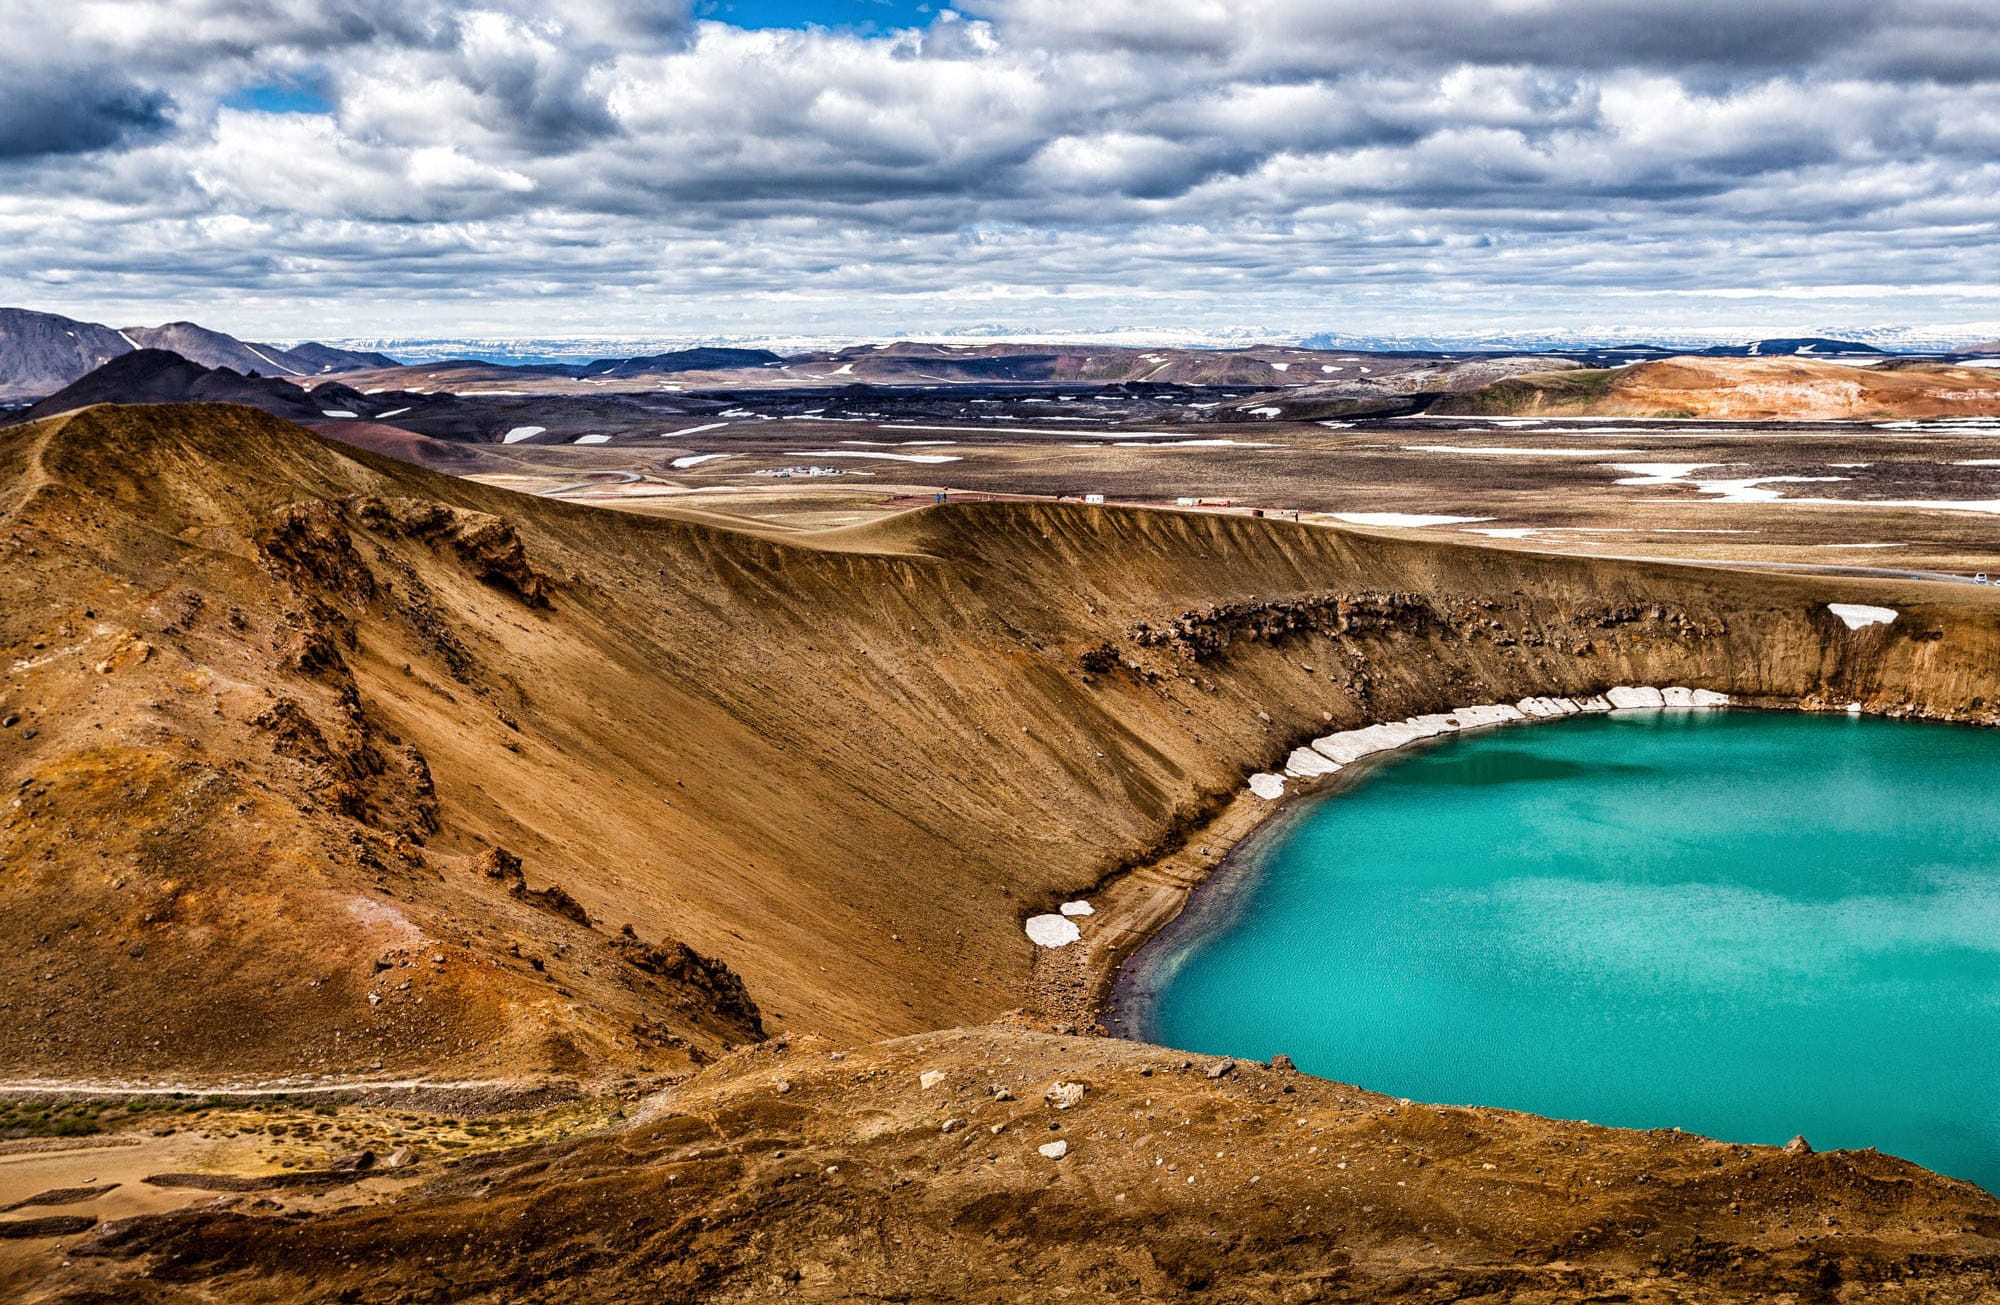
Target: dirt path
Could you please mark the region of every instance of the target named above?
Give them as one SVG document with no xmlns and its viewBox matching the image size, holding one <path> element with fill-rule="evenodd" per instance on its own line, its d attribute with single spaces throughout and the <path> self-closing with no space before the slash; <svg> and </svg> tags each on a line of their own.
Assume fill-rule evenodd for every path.
<svg viewBox="0 0 2000 1305">
<path fill-rule="evenodd" d="M 571 1079 L 511 1079 L 439 1080 L 415 1079 L 348 1079 L 299 1083 L 269 1082 L 228 1085 L 187 1083 L 129 1084 L 99 1080 L 0 1080 L 0 1100 L 103 1101 L 171 1099 L 196 1099 L 217 1104 L 280 1100 L 298 1104 L 369 1104 L 475 1116 L 536 1110 L 589 1096 L 592 1087 Z"/>
</svg>

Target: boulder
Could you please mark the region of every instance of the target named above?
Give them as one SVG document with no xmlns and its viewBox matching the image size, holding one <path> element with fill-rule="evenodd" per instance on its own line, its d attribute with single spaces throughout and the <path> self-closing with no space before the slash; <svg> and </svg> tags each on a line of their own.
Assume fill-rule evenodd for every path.
<svg viewBox="0 0 2000 1305">
<path fill-rule="evenodd" d="M 1047 1104 L 1059 1110 L 1066 1110 L 1078 1104 L 1084 1099 L 1087 1089 L 1083 1083 L 1058 1080 L 1045 1091 L 1044 1099 Z"/>
</svg>

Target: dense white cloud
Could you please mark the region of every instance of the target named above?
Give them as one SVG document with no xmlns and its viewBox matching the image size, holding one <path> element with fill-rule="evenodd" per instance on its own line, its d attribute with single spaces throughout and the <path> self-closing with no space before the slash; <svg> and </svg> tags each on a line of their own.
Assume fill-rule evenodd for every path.
<svg viewBox="0 0 2000 1305">
<path fill-rule="evenodd" d="M 1973 0 L 1176 0 L 984 0 L 910 31 L 748 30 L 691 19 L 685 3 L 499 0 L 31 0 L 0 68 L 0 300 L 125 319 L 183 313 L 270 335 L 410 330 L 918 331 L 983 320 L 1038 327 L 1259 323 L 1277 330 L 1610 320 L 1754 308 L 1774 326 L 1808 320 L 1963 320 L 1997 315 L 1979 293 L 2000 212 L 2000 11 Z M 307 87 L 297 101 L 244 98 L 258 87 Z"/>
</svg>

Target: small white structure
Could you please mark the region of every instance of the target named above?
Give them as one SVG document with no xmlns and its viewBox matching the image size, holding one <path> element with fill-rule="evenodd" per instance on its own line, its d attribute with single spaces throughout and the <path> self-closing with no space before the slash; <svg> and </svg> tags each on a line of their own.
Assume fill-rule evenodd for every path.
<svg viewBox="0 0 2000 1305">
<path fill-rule="evenodd" d="M 1088 505 L 1103 505 L 1105 502 L 1105 496 L 1101 493 L 1088 493 L 1084 495 L 1084 502 Z"/>
</svg>

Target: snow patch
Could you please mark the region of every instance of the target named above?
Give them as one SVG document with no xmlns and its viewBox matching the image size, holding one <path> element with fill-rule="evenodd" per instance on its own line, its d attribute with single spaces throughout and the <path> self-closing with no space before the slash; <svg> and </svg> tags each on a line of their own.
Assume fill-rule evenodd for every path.
<svg viewBox="0 0 2000 1305">
<path fill-rule="evenodd" d="M 1269 801 L 1276 801 L 1283 797 L 1285 780 L 1280 774 L 1260 773 L 1251 776 L 1248 782 L 1248 786 L 1251 792 L 1260 798 Z"/>
<path fill-rule="evenodd" d="M 1897 610 L 1884 607 L 1860 604 L 1828 603 L 1828 610 L 1837 617 L 1852 631 L 1878 624 L 1887 625 L 1893 623 L 1900 614 Z"/>
<path fill-rule="evenodd" d="M 1598 449 L 1574 449 L 1535 447 L 1505 446 L 1405 445 L 1405 451 L 1485 456 L 1562 457 L 1595 458 L 1614 456 L 1632 456 L 1641 454 L 1644 450 Z"/>
<path fill-rule="evenodd" d="M 1329 514 L 1336 519 L 1350 524 L 1389 527 L 1422 527 L 1459 524 L 1469 524 L 1493 520 L 1489 517 L 1473 517 L 1385 512 L 1361 512 L 1339 513 Z"/>
<path fill-rule="evenodd" d="M 1045 948 L 1060 948 L 1081 940 L 1081 930 L 1075 922 L 1060 914 L 1041 914 L 1029 918 L 1024 925 L 1024 931 L 1032 943 Z"/>
<path fill-rule="evenodd" d="M 545 432 L 547 428 L 542 426 L 530 425 L 514 427 L 503 436 L 503 444 L 512 444 L 524 441 Z"/>
<path fill-rule="evenodd" d="M 959 455 L 924 454 L 909 454 L 877 452 L 839 451 L 796 451 L 787 451 L 786 456 L 886 460 L 911 463 L 928 464 L 948 463 L 963 460 Z"/>
<path fill-rule="evenodd" d="M 297 376 L 305 374 L 296 369 L 276 361 L 253 346 L 245 344 L 245 348 L 252 354 L 261 360 L 272 366 L 291 375 Z"/>
</svg>

